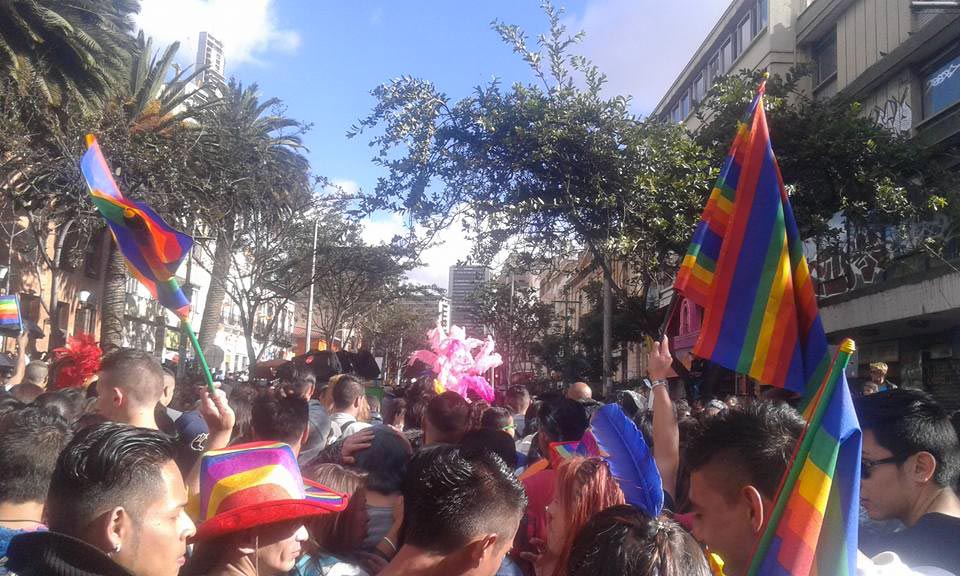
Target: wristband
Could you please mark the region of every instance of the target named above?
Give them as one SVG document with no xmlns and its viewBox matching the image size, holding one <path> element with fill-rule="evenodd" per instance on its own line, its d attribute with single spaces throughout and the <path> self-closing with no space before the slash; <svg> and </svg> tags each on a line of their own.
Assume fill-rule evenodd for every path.
<svg viewBox="0 0 960 576">
<path fill-rule="evenodd" d="M 652 381 L 651 386 L 651 391 L 659 386 L 667 386 L 669 382 L 665 379 L 657 379 Z"/>
</svg>

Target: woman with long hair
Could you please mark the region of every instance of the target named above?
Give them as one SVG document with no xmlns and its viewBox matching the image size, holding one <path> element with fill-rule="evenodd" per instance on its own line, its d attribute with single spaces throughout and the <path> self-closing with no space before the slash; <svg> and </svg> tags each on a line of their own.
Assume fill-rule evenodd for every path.
<svg viewBox="0 0 960 576">
<path fill-rule="evenodd" d="M 554 499 L 547 508 L 547 539 L 544 552 L 537 561 L 535 567 L 537 576 L 565 576 L 570 551 L 577 534 L 593 516 L 607 508 L 624 503 L 624 495 L 605 461 L 595 457 L 589 458 L 576 457 L 563 461 L 558 468 Z"/>
</svg>

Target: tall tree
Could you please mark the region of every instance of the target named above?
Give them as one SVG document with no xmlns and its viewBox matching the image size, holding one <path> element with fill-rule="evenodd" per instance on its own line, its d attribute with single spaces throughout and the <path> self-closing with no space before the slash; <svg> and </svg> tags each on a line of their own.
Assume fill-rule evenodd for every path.
<svg viewBox="0 0 960 576">
<path fill-rule="evenodd" d="M 204 180 L 197 190 L 206 203 L 201 212 L 204 222 L 216 239 L 212 265 L 212 280 L 206 299 L 199 337 L 200 346 L 205 349 L 211 345 L 220 327 L 221 311 L 226 293 L 225 279 L 230 271 L 231 259 L 238 228 L 246 222 L 244 216 L 261 210 L 278 211 L 289 205 L 289 190 L 305 186 L 308 179 L 308 162 L 300 152 L 303 148 L 301 136 L 308 126 L 286 117 L 280 100 L 272 98 L 262 101 L 256 84 L 246 87 L 232 80 L 223 88 L 223 103 L 204 112 L 200 119 L 204 129 L 197 146 L 194 170 Z"/>
<path fill-rule="evenodd" d="M 37 90 L 50 105 L 61 107 L 68 100 L 75 101 L 85 111 L 93 110 L 104 104 L 112 95 L 119 79 L 124 77 L 133 49 L 134 16 L 139 10 L 139 0 L 6 0 L 0 3 L 0 75 L 11 78 L 22 94 Z"/>
<path fill-rule="evenodd" d="M 510 282 L 488 282 L 481 286 L 471 297 L 475 305 L 477 319 L 485 326 L 492 330 L 499 352 L 504 356 L 505 362 L 509 359 L 509 366 L 504 365 L 504 371 L 513 371 L 520 367 L 526 368 L 531 359 L 533 344 L 543 339 L 552 323 L 554 314 L 553 306 L 540 300 L 535 290 L 528 287 L 511 287 Z"/>
</svg>

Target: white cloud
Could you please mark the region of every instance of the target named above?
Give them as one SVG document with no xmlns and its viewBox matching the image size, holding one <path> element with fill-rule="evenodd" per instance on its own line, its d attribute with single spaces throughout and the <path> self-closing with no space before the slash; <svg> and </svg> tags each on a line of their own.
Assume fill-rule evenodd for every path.
<svg viewBox="0 0 960 576">
<path fill-rule="evenodd" d="M 358 193 L 360 188 L 358 183 L 355 181 L 347 179 L 332 179 L 328 185 L 324 188 L 327 193 L 339 195 L 343 194 L 347 196 L 354 196 Z"/>
<path fill-rule="evenodd" d="M 581 17 L 564 20 L 569 32 L 586 31 L 586 38 L 573 50 L 591 59 L 608 78 L 606 89 L 608 95 L 630 95 L 634 96 L 633 109 L 644 114 L 651 112 L 729 4 L 731 0 L 594 0 L 588 4 Z"/>
<path fill-rule="evenodd" d="M 183 62 L 193 62 L 197 47 L 199 32 L 207 31 L 224 43 L 227 77 L 232 65 L 261 62 L 266 54 L 273 52 L 290 53 L 296 51 L 302 41 L 297 31 L 281 28 L 277 21 L 273 0 L 142 0 L 137 22 L 147 35 L 153 37 L 155 43 L 166 45 L 176 41 L 182 42 L 178 57 Z"/>
<path fill-rule="evenodd" d="M 438 233 L 435 246 L 425 251 L 421 256 L 424 265 L 409 272 L 407 277 L 412 282 L 437 286 L 446 290 L 448 286 L 449 268 L 470 255 L 474 244 L 464 233 L 459 220 L 455 220 L 449 227 Z M 388 242 L 396 235 L 403 235 L 407 232 L 401 214 L 392 213 L 365 220 L 362 238 L 366 243 L 375 245 Z"/>
</svg>

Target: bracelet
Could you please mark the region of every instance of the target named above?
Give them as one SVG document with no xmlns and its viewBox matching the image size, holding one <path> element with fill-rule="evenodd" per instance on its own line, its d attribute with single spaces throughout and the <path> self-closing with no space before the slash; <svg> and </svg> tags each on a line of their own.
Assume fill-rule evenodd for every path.
<svg viewBox="0 0 960 576">
<path fill-rule="evenodd" d="M 668 386 L 668 381 L 665 379 L 656 379 L 651 382 L 651 390 L 652 390 L 660 386 Z"/>
<path fill-rule="evenodd" d="M 390 546 L 394 553 L 396 553 L 398 549 L 397 548 L 395 544 L 386 536 L 382 537 L 382 541 L 384 541 Z"/>
</svg>

